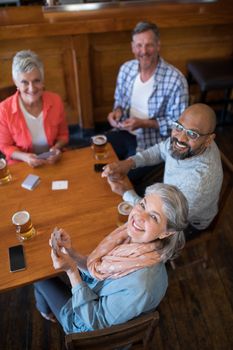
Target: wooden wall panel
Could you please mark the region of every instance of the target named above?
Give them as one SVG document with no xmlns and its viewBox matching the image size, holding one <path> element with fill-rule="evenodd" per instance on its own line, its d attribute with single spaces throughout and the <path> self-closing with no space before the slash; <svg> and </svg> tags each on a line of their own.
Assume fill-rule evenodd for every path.
<svg viewBox="0 0 233 350">
<path fill-rule="evenodd" d="M 38 6 L 13 8 L 0 9 L 0 86 L 6 86 L 11 84 L 11 59 L 15 52 L 19 50 L 29 48 L 37 52 L 43 59 L 45 66 L 45 79 L 47 88 L 60 94 L 64 101 L 68 115 L 69 124 L 79 123 L 83 128 L 93 128 L 95 123 L 106 121 L 106 117 L 112 106 L 117 74 L 121 64 L 127 60 L 133 58 L 130 45 L 131 37 L 131 31 L 138 21 L 145 20 L 157 23 L 161 30 L 162 49 L 161 53 L 162 57 L 186 74 L 186 65 L 189 60 L 194 58 L 225 57 L 233 54 L 233 13 L 232 0 L 219 0 L 212 3 L 197 3 L 193 1 L 189 3 L 177 3 L 173 0 L 169 3 L 151 3 L 136 5 L 132 3 L 125 6 L 112 7 L 91 11 L 60 11 L 59 6 L 46 10 Z"/>
<path fill-rule="evenodd" d="M 92 65 L 91 66 L 91 78 L 93 85 L 92 93 L 93 97 L 94 115 L 94 120 L 97 122 L 101 122 L 106 121 L 107 115 L 112 108 L 113 104 L 113 99 L 117 75 L 121 64 L 126 61 L 132 58 L 131 47 L 130 43 L 131 39 L 130 32 L 117 33 L 111 32 L 104 35 L 100 34 L 91 35 L 90 46 L 90 53 Z"/>
<path fill-rule="evenodd" d="M 99 122 L 104 122 L 108 113 L 112 109 L 114 92 L 117 74 L 120 66 L 123 62 L 133 58 L 130 45 L 131 37 L 130 32 L 118 33 L 111 32 L 104 35 L 100 34 L 92 35 L 90 42 L 90 51 L 91 73 L 93 104 L 94 121 Z M 230 56 L 233 52 L 233 27 L 229 25 L 222 25 L 220 26 L 200 26 L 183 28 L 165 28 L 161 29 L 161 56 L 168 62 L 172 64 L 179 69 L 186 75 L 186 70 L 187 62 L 192 59 Z"/>
</svg>

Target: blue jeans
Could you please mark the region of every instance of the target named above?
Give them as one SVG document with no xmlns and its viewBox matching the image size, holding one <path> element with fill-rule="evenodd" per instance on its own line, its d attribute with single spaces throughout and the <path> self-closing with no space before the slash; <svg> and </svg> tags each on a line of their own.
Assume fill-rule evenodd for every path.
<svg viewBox="0 0 233 350">
<path fill-rule="evenodd" d="M 36 302 L 36 306 L 39 311 L 48 315 L 51 311 L 55 315 L 57 319 L 60 323 L 59 313 L 62 308 L 71 297 L 72 295 L 70 287 L 58 277 L 40 281 L 34 283 L 34 293 Z"/>
<path fill-rule="evenodd" d="M 107 132 L 106 135 L 108 140 L 111 144 L 119 159 L 119 160 L 123 160 L 133 155 L 135 155 L 137 146 L 136 136 L 132 134 L 125 130 L 116 130 L 118 129 Z"/>
</svg>

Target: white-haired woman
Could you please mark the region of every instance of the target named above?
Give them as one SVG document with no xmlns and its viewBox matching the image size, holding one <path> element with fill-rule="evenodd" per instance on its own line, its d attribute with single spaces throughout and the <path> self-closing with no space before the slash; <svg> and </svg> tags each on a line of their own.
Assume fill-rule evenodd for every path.
<svg viewBox="0 0 233 350">
<path fill-rule="evenodd" d="M 88 257 L 81 256 L 72 248 L 69 235 L 61 229 L 59 231 L 58 248 L 55 253 L 52 247 L 51 255 L 55 269 L 63 269 L 67 274 L 71 283 L 72 290 L 58 278 L 51 279 L 34 283 L 37 308 L 44 317 L 54 321 L 55 317 L 61 324 L 66 333 L 88 331 L 107 327 L 116 324 L 123 323 L 155 308 L 164 297 L 168 284 L 165 263 L 168 259 L 173 259 L 184 244 L 184 237 L 183 230 L 187 224 L 188 207 L 186 199 L 176 187 L 165 184 L 156 184 L 147 188 L 145 197 L 132 209 L 127 223 L 114 231 L 104 239 Z M 50 243 L 53 247 L 54 235 L 52 234 Z"/>
<path fill-rule="evenodd" d="M 19 52 L 13 57 L 12 72 L 12 76 L 17 89 L 16 93 L 0 103 L 0 149 L 5 155 L 8 162 L 11 163 L 18 161 L 22 161 L 27 162 L 30 166 L 35 167 L 39 166 L 45 163 L 54 163 L 61 157 L 61 150 L 68 141 L 68 127 L 65 119 L 65 115 L 63 103 L 60 97 L 55 93 L 44 91 L 44 71 L 43 64 L 38 55 L 29 50 L 24 50 Z M 41 159 L 38 155 L 51 150 L 47 159 Z"/>
</svg>

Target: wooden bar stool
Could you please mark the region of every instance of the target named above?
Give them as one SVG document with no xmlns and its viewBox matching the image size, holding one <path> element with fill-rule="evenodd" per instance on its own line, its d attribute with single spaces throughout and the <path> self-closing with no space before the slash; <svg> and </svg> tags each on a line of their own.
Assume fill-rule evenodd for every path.
<svg viewBox="0 0 233 350">
<path fill-rule="evenodd" d="M 229 104 L 233 103 L 233 99 L 231 99 L 231 93 L 233 86 L 233 59 L 231 56 L 230 58 L 208 59 L 193 60 L 188 62 L 187 66 L 188 74 L 188 80 L 189 84 L 196 82 L 199 86 L 201 93 L 200 97 L 199 102 L 211 104 L 223 104 L 223 109 L 221 115 L 221 123 L 224 124 Z M 208 92 L 214 90 L 224 90 L 224 96 L 222 100 L 207 101 L 207 96 Z"/>
</svg>

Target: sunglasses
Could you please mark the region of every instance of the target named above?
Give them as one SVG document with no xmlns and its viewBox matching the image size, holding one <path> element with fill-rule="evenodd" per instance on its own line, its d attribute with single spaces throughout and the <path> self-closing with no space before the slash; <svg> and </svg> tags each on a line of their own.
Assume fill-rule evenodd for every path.
<svg viewBox="0 0 233 350">
<path fill-rule="evenodd" d="M 183 125 L 177 122 L 172 122 L 172 129 L 179 133 L 184 131 L 189 139 L 193 140 L 197 140 L 200 137 L 209 135 L 213 134 L 213 132 L 204 134 L 199 133 L 190 129 L 186 129 Z"/>
</svg>

